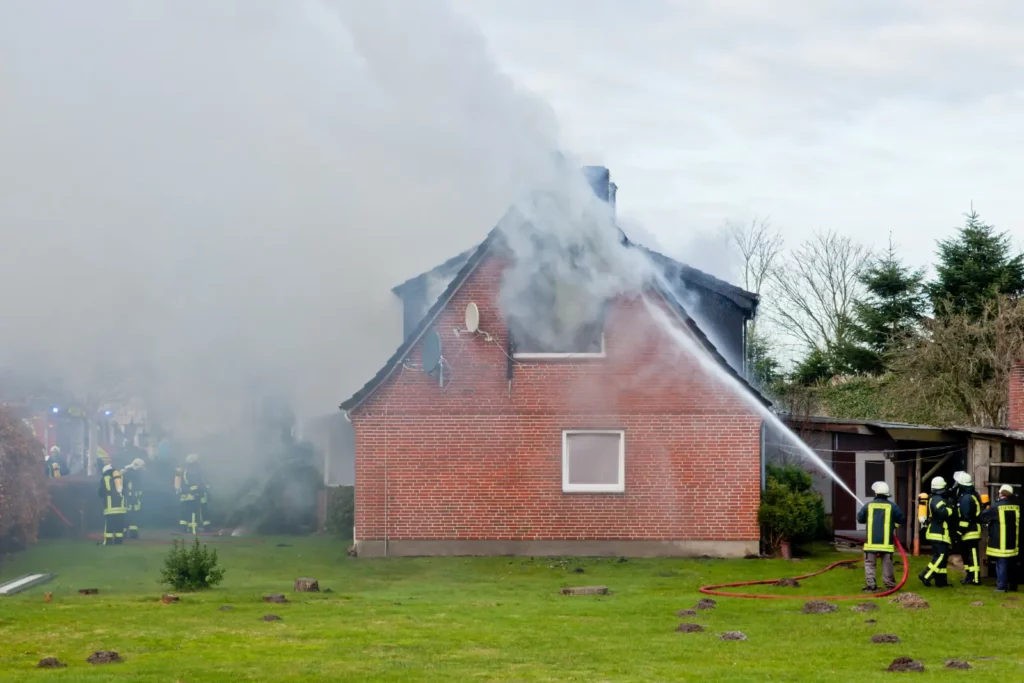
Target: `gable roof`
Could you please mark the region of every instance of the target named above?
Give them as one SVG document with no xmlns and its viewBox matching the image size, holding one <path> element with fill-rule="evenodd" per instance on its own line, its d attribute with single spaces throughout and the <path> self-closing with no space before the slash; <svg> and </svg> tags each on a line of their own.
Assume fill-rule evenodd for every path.
<svg viewBox="0 0 1024 683">
<path fill-rule="evenodd" d="M 460 288 L 472 274 L 501 236 L 500 222 L 488 234 L 485 240 L 473 249 L 450 260 L 445 264 L 463 263 L 446 288 L 423 317 L 413 332 L 406 337 L 404 341 L 371 380 L 339 406 L 342 411 L 349 411 L 359 406 L 398 368 L 435 321 Z M 719 364 L 763 405 L 770 406 L 770 402 L 733 369 L 687 312 L 674 292 L 667 291 L 659 285 L 653 285 L 700 344 L 712 357 Z M 620 239 L 627 248 L 638 248 L 627 239 L 620 229 Z M 464 254 L 468 254 L 463 261 Z"/>
<path fill-rule="evenodd" d="M 710 292 L 726 299 L 736 306 L 748 320 L 754 317 L 759 303 L 759 296 L 669 257 L 630 240 L 620 228 L 620 235 L 624 244 L 638 248 L 647 254 L 653 263 L 660 267 L 678 294 L 683 294 L 686 290 L 696 288 Z M 431 276 L 442 277 L 454 277 L 481 245 L 478 245 L 456 255 L 428 271 L 419 274 L 393 287 L 392 291 L 402 298 L 408 290 L 418 286 Z"/>
</svg>

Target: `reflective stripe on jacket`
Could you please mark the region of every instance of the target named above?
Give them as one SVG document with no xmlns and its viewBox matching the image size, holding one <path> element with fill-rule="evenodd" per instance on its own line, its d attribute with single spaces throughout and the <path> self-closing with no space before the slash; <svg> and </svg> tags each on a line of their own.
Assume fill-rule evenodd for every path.
<svg viewBox="0 0 1024 683">
<path fill-rule="evenodd" d="M 987 510 L 981 516 L 983 522 L 989 523 L 987 555 L 991 557 L 1017 557 L 1019 549 L 1020 511 L 1019 503 L 1016 498 L 1000 498 Z"/>
<path fill-rule="evenodd" d="M 104 474 L 101 480 L 99 491 L 100 498 L 104 501 L 103 515 L 118 514 L 122 514 L 127 512 L 124 502 L 123 494 L 117 490 L 117 481 L 121 479 L 120 473 L 116 471 L 112 471 Z"/>
<path fill-rule="evenodd" d="M 981 525 L 979 520 L 982 510 L 980 497 L 973 488 L 963 489 L 959 499 L 959 516 L 958 528 L 961 540 L 977 540 L 981 538 Z"/>
<path fill-rule="evenodd" d="M 932 494 L 929 500 L 929 522 L 925 536 L 927 540 L 947 543 L 951 542 L 949 531 L 948 521 L 952 516 L 953 512 L 952 508 L 948 505 L 941 494 Z"/>
<path fill-rule="evenodd" d="M 905 516 L 898 506 L 891 502 L 887 497 L 878 496 L 859 511 L 857 518 L 858 523 L 866 524 L 866 541 L 864 547 L 864 552 L 886 552 L 891 553 L 895 551 L 894 539 L 895 535 L 895 528 L 905 523 Z"/>
</svg>

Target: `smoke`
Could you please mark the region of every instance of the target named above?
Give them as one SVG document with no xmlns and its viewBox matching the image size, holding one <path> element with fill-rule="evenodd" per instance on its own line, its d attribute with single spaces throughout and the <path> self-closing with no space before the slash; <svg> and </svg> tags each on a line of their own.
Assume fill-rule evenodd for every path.
<svg viewBox="0 0 1024 683">
<path fill-rule="evenodd" d="M 240 418 L 254 393 L 270 389 L 289 397 L 300 417 L 327 413 L 371 376 L 401 341 L 401 314 L 390 287 L 476 243 L 538 177 L 551 179 L 551 151 L 558 148 L 558 127 L 549 107 L 512 83 L 495 64 L 478 32 L 443 2 L 224 0 L 218 3 L 153 0 L 144 3 L 14 0 L 0 4 L 0 301 L 0 366 L 61 378 L 77 393 L 107 400 L 136 395 L 180 434 L 204 435 Z M 570 218 L 594 210 L 554 205 Z"/>
</svg>

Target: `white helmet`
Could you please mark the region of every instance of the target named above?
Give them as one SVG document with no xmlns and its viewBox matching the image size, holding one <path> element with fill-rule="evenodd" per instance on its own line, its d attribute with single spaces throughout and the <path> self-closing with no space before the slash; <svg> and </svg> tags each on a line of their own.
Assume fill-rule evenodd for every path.
<svg viewBox="0 0 1024 683">
<path fill-rule="evenodd" d="M 141 458 L 137 458 L 132 461 L 130 466 L 134 469 L 138 470 L 139 469 L 145 469 L 145 462 Z"/>
<path fill-rule="evenodd" d="M 197 463 L 199 459 L 199 455 L 195 453 L 191 453 L 186 458 L 186 464 L 193 464 Z"/>
<path fill-rule="evenodd" d="M 931 485 L 931 491 L 941 491 L 945 490 L 947 485 L 945 479 L 940 476 L 932 478 Z"/>
<path fill-rule="evenodd" d="M 105 473 L 113 470 L 113 469 L 112 465 L 108 464 L 106 464 L 101 471 Z"/>
<path fill-rule="evenodd" d="M 53 446 L 50 450 L 51 455 L 52 454 L 60 454 L 60 450 L 58 446 Z"/>
<path fill-rule="evenodd" d="M 879 496 L 890 496 L 890 489 L 887 483 L 883 481 L 878 481 L 872 484 L 871 488 L 874 493 Z"/>
<path fill-rule="evenodd" d="M 965 472 L 961 472 L 960 477 L 957 481 L 961 486 L 966 487 L 973 487 L 973 477 L 969 473 Z"/>
<path fill-rule="evenodd" d="M 1012 485 L 1004 484 L 1000 487 L 999 492 L 1000 494 L 1005 493 L 1013 495 L 1014 491 Z"/>
</svg>

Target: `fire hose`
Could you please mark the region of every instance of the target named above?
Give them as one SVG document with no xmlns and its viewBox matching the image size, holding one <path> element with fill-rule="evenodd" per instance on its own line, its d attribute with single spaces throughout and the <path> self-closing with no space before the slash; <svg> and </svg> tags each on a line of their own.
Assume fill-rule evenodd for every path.
<svg viewBox="0 0 1024 683">
<path fill-rule="evenodd" d="M 864 599 L 879 598 L 891 595 L 901 590 L 907 581 L 909 568 L 907 556 L 904 548 L 898 539 L 894 539 L 896 547 L 901 555 L 903 569 L 902 578 L 895 587 L 879 593 L 836 596 L 819 596 L 760 594 L 727 592 L 718 589 L 760 585 L 774 585 L 784 579 L 772 579 L 711 585 L 700 587 L 699 592 L 703 594 L 724 597 L 767 599 L 834 600 Z M 792 577 L 795 580 L 804 580 L 824 573 L 840 566 L 852 565 L 862 561 L 862 558 L 843 560 L 833 563 L 822 569 L 805 575 Z M 864 541 L 850 537 L 836 536 L 836 538 L 863 545 Z"/>
</svg>

